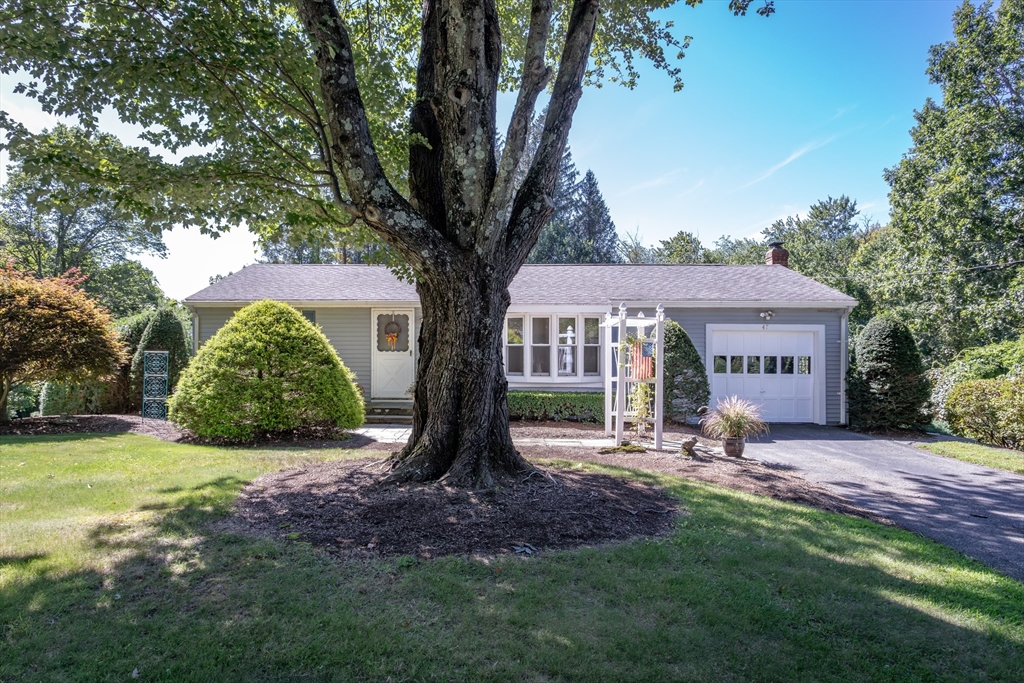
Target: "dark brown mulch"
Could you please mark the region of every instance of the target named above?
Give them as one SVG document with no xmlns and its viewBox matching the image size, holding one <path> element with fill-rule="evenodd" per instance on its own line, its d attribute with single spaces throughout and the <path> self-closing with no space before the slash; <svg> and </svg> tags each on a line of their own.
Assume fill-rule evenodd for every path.
<svg viewBox="0 0 1024 683">
<path fill-rule="evenodd" d="M 160 420 L 144 420 L 138 415 L 82 415 L 65 422 L 58 416 L 16 419 L 7 424 L 0 424 L 0 435 L 59 435 L 83 433 L 124 433 L 129 432 L 151 436 L 167 441 L 182 441 L 185 435 L 183 431 L 172 423 Z"/>
<path fill-rule="evenodd" d="M 215 445 L 255 447 L 288 445 L 305 448 L 359 448 L 376 442 L 356 434 L 349 434 L 333 426 L 312 426 L 288 432 L 266 434 L 254 441 L 241 444 L 227 440 L 203 438 L 168 421 L 149 419 L 144 420 L 138 415 L 79 415 L 67 420 L 54 416 L 16 419 L 5 425 L 0 423 L 0 435 L 57 435 L 95 433 L 133 433 L 151 436 L 164 441 L 206 445 Z"/>
<path fill-rule="evenodd" d="M 343 555 L 440 557 L 445 555 L 514 553 L 526 556 L 538 551 L 568 548 L 668 533 L 677 514 L 676 501 L 660 490 L 632 480 L 605 475 L 553 470 L 535 474 L 510 487 L 484 491 L 471 491 L 435 485 L 375 486 L 381 475 L 380 467 L 370 463 L 332 462 L 264 475 L 245 488 L 238 499 L 235 522 L 283 538 L 306 541 Z"/>
</svg>

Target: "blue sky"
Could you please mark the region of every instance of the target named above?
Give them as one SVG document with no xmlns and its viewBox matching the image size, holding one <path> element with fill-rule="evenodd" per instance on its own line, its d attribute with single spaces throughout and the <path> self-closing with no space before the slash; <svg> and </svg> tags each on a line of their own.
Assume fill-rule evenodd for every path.
<svg viewBox="0 0 1024 683">
<path fill-rule="evenodd" d="M 908 150 L 914 110 L 941 93 L 924 74 L 929 46 L 952 38 L 951 16 L 958 3 L 941 0 L 777 0 L 773 17 L 734 17 L 726 9 L 727 0 L 708 0 L 696 9 L 680 4 L 661 13 L 662 18 L 675 20 L 677 33 L 694 37 L 681 66 L 685 89 L 673 93 L 670 78 L 644 66 L 639 86 L 632 91 L 612 85 L 584 92 L 569 140 L 578 169 L 593 169 L 620 234 L 638 229 L 649 244 L 670 237 L 680 230 L 694 232 L 708 245 L 722 235 L 753 236 L 777 218 L 804 212 L 818 199 L 846 194 L 857 200 L 864 214 L 884 223 L 888 217 L 887 186 L 881 174 Z M 170 297 L 182 298 L 204 287 L 210 275 L 236 270 L 255 259 L 251 236 L 240 230 L 214 241 L 196 231 L 174 230 L 165 237 L 171 253 L 167 259 L 143 257 Z M 12 95 L 15 79 L 4 76 L 0 89 L 3 109 L 36 130 L 54 123 L 29 100 Z M 109 115 L 101 120 L 104 127 L 135 144 L 133 131 Z"/>
</svg>

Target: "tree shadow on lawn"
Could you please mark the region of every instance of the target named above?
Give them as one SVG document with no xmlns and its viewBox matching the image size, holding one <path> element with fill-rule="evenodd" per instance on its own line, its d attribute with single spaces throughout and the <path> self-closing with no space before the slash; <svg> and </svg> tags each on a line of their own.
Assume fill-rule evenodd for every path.
<svg viewBox="0 0 1024 683">
<path fill-rule="evenodd" d="M 242 483 L 226 476 L 181 492 L 174 508 L 134 525 L 110 523 L 96 526 L 88 538 L 106 566 L 69 571 L 50 563 L 44 553 L 0 566 L 0 679 L 89 680 L 126 679 L 136 667 L 144 680 L 386 679 L 506 680 L 512 678 L 679 680 L 908 680 L 1024 680 L 1024 586 L 916 535 L 867 522 L 692 482 L 619 469 L 619 473 L 668 487 L 689 510 L 670 537 L 559 553 L 524 560 L 510 556 L 482 560 L 460 557 L 339 562 L 307 545 L 216 531 Z"/>
</svg>

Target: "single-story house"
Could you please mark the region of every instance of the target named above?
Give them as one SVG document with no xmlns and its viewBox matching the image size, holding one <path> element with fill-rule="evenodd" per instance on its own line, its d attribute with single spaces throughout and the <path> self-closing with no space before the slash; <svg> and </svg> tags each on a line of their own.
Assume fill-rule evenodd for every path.
<svg viewBox="0 0 1024 683">
<path fill-rule="evenodd" d="M 511 304 L 506 317 L 504 360 L 510 389 L 604 391 L 605 339 L 599 328 L 607 313 L 617 317 L 620 303 L 652 317 L 658 304 L 664 305 L 666 316 L 684 327 L 705 362 L 713 401 L 733 394 L 759 403 L 768 422 L 846 423 L 845 377 L 848 359 L 848 316 L 857 300 L 785 267 L 788 252 L 777 246 L 768 253 L 766 265 L 628 265 L 624 264 L 524 265 L 510 287 Z M 398 279 L 386 267 L 362 265 L 253 264 L 213 284 L 183 301 L 194 313 L 194 339 L 197 348 L 217 332 L 240 307 L 257 300 L 272 299 L 290 303 L 321 328 L 370 400 L 404 400 L 415 376 L 417 328 L 421 314 L 414 286 Z"/>
</svg>

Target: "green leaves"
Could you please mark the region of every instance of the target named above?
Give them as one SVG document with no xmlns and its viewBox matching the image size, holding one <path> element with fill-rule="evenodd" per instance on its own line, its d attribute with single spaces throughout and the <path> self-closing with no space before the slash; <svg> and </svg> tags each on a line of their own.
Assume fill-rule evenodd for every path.
<svg viewBox="0 0 1024 683">
<path fill-rule="evenodd" d="M 928 100 L 915 115 L 916 125 L 912 132 L 913 146 L 885 176 L 890 185 L 893 232 L 884 236 L 888 248 L 879 252 L 880 302 L 904 311 L 916 334 L 928 344 L 925 351 L 939 360 L 948 360 L 960 349 L 1016 336 L 1024 323 L 1024 272 L 1016 261 L 1024 260 L 1024 94 L 1024 0 L 1004 0 L 995 11 L 990 2 L 976 7 L 967 1 L 954 13 L 954 41 L 932 47 L 927 73 L 942 89 L 942 104 Z"/>
</svg>

